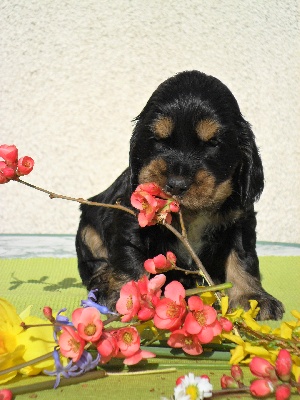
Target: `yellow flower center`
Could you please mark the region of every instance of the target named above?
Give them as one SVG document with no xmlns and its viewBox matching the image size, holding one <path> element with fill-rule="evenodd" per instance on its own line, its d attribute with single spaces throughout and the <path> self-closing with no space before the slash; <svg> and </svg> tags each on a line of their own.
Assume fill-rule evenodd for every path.
<svg viewBox="0 0 300 400">
<path fill-rule="evenodd" d="M 205 326 L 206 324 L 206 317 L 203 311 L 196 311 L 195 313 L 194 311 L 194 316 L 197 321 L 200 324 L 198 325 Z"/>
<path fill-rule="evenodd" d="M 80 347 L 80 343 L 75 340 L 74 338 L 70 338 L 68 342 L 69 345 L 71 349 L 74 353 L 78 353 Z"/>
<path fill-rule="evenodd" d="M 186 394 L 190 396 L 190 400 L 196 400 L 198 397 L 198 393 L 199 395 L 197 387 L 193 385 L 189 385 L 186 389 Z"/>
<path fill-rule="evenodd" d="M 180 307 L 174 302 L 170 302 L 167 307 L 167 309 L 166 313 L 169 318 L 173 318 L 178 317 L 179 313 L 179 311 Z"/>
<path fill-rule="evenodd" d="M 193 340 L 190 338 L 185 338 L 184 340 L 184 344 L 187 345 L 192 345 L 193 344 Z"/>
<path fill-rule="evenodd" d="M 123 340 L 126 344 L 130 345 L 132 343 L 133 339 L 133 337 L 131 333 L 129 332 L 125 332 L 123 336 Z"/>
<path fill-rule="evenodd" d="M 126 306 L 127 310 L 129 310 L 133 308 L 133 306 L 132 295 L 129 295 L 127 299 Z"/>
<path fill-rule="evenodd" d="M 91 323 L 87 325 L 84 329 L 84 333 L 88 336 L 92 336 L 94 335 L 96 331 L 96 327 L 95 324 Z"/>
</svg>

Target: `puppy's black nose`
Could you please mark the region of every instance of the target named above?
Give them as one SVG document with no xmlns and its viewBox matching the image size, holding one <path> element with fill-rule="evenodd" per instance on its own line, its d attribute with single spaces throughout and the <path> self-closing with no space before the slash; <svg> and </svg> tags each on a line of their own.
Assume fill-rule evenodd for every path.
<svg viewBox="0 0 300 400">
<path fill-rule="evenodd" d="M 186 178 L 182 176 L 173 176 L 173 175 L 168 178 L 166 186 L 166 190 L 173 195 L 182 195 L 185 193 L 189 186 L 189 180 Z"/>
</svg>

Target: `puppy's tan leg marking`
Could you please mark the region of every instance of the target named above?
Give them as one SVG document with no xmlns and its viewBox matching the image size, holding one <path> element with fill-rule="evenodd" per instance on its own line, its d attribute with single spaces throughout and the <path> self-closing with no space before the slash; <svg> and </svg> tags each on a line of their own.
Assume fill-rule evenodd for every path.
<svg viewBox="0 0 300 400">
<path fill-rule="evenodd" d="M 239 259 L 235 251 L 232 251 L 228 257 L 225 268 L 226 268 L 226 281 L 232 283 L 233 287 L 229 291 L 230 305 L 233 307 L 241 306 L 244 307 L 249 308 L 249 300 L 252 294 L 257 294 L 258 291 L 261 292 L 262 288 L 259 280 L 246 272 L 243 268 Z"/>
<path fill-rule="evenodd" d="M 93 257 L 98 258 L 106 258 L 108 257 L 108 253 L 106 248 L 103 243 L 103 242 L 98 233 L 92 226 L 88 225 L 82 229 L 81 236 L 82 240 L 92 253 Z"/>
<path fill-rule="evenodd" d="M 149 164 L 144 166 L 141 170 L 139 174 L 139 183 L 143 183 L 154 182 L 158 185 L 163 188 L 166 184 L 166 176 L 167 166 L 166 162 L 162 159 L 161 158 L 157 158 L 157 159 L 152 160 Z"/>
<path fill-rule="evenodd" d="M 257 300 L 260 310 L 257 319 L 264 320 L 273 319 L 277 320 L 282 318 L 284 311 L 284 307 L 282 303 L 264 290 L 259 279 L 247 273 L 244 269 L 235 251 L 232 251 L 227 260 L 226 267 L 226 281 L 233 283 L 233 287 L 229 291 L 230 307 L 234 308 L 240 306 L 245 309 L 249 309 L 249 299 Z"/>
</svg>

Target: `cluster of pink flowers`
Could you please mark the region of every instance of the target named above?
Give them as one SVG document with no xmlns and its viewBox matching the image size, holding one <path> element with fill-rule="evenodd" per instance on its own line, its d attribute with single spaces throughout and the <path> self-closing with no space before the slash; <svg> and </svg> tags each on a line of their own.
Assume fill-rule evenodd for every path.
<svg viewBox="0 0 300 400">
<path fill-rule="evenodd" d="M 228 332 L 232 330 L 232 323 L 225 318 L 218 319 L 218 315 L 215 309 L 209 305 L 205 305 L 199 296 L 192 296 L 186 301 L 185 289 L 181 283 L 177 281 L 173 281 L 166 286 L 164 292 L 164 297 L 161 297 L 161 289 L 166 280 L 165 275 L 160 274 L 149 280 L 145 275 L 137 282 L 131 281 L 124 285 L 120 293 L 120 297 L 116 305 L 117 311 L 123 316 L 122 321 L 127 322 L 136 317 L 143 322 L 152 319 L 156 328 L 171 332 L 168 342 L 169 346 L 175 348 L 182 348 L 184 352 L 193 355 L 197 355 L 203 352 L 202 345 L 210 342 L 224 330 Z"/>
<path fill-rule="evenodd" d="M 275 366 L 268 361 L 260 357 L 255 356 L 251 361 L 249 365 L 250 370 L 254 376 L 258 378 L 252 381 L 249 389 L 251 394 L 257 398 L 263 398 L 275 392 L 275 396 L 276 400 L 286 400 L 290 398 L 291 394 L 291 386 L 289 382 L 291 378 L 292 360 L 290 353 L 286 349 L 281 349 L 278 354 L 276 361 Z M 231 369 L 231 376 L 223 375 L 221 379 L 221 386 L 223 389 L 244 387 L 243 382 L 242 384 L 243 374 L 241 368 L 237 365 L 233 365 Z"/>
<path fill-rule="evenodd" d="M 140 184 L 132 194 L 131 197 L 131 202 L 132 206 L 139 210 L 138 219 L 139 225 L 142 227 L 154 225 L 159 222 L 166 222 L 170 224 L 172 219 L 171 212 L 179 212 L 179 204 L 170 196 L 165 193 L 157 184 L 153 183 L 146 183 L 144 184 Z"/>
<path fill-rule="evenodd" d="M 279 352 L 274 366 L 268 361 L 259 357 L 255 357 L 250 361 L 249 367 L 253 375 L 259 378 L 253 381 L 250 386 L 250 392 L 257 397 L 263 397 L 275 391 L 276 400 L 286 400 L 290 398 L 291 392 L 291 387 L 289 383 L 291 377 L 292 363 L 292 359 L 290 353 L 285 349 L 281 349 Z"/>
<path fill-rule="evenodd" d="M 9 182 L 9 180 L 13 180 L 18 178 L 20 176 L 29 174 L 32 170 L 34 166 L 34 161 L 31 157 L 25 156 L 19 159 L 18 158 L 18 150 L 15 145 L 8 145 L 4 144 L 0 146 L 0 157 L 5 161 L 0 161 L 0 184 L 3 184 Z"/>
<path fill-rule="evenodd" d="M 61 354 L 71 359 L 75 364 L 80 360 L 88 343 L 92 343 L 96 348 L 100 356 L 100 363 L 103 364 L 107 362 L 113 357 L 124 358 L 124 364 L 131 365 L 135 364 L 145 358 L 155 357 L 155 354 L 140 349 L 140 337 L 136 328 L 131 326 L 122 327 L 117 329 L 105 328 L 101 318 L 101 313 L 94 307 L 87 307 L 75 309 L 72 314 L 72 326 L 66 325 L 61 327 L 62 332 L 59 337 L 58 342 Z"/>
</svg>

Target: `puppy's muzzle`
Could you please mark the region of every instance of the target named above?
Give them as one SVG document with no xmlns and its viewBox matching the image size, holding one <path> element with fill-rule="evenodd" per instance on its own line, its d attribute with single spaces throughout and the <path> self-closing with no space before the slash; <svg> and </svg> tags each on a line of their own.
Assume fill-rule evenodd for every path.
<svg viewBox="0 0 300 400">
<path fill-rule="evenodd" d="M 179 175 L 170 175 L 168 179 L 166 185 L 166 191 L 172 195 L 179 196 L 183 196 L 188 189 L 191 183 L 189 179 L 183 176 Z"/>
</svg>

